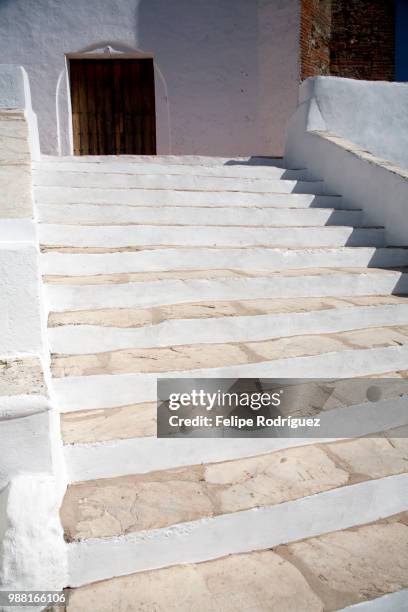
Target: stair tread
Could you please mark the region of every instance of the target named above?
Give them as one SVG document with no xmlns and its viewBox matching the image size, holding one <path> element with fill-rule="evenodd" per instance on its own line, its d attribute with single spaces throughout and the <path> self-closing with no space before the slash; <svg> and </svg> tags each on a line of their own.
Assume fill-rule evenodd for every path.
<svg viewBox="0 0 408 612">
<path fill-rule="evenodd" d="M 92 444 L 117 440 L 148 437 L 155 437 L 157 431 L 156 402 L 143 402 L 141 403 L 96 410 L 81 410 L 61 414 L 61 431 L 64 444 L 74 445 L 83 444 Z M 408 375 L 407 370 L 376 375 L 376 379 L 380 378 L 395 379 L 405 379 Z M 291 412 L 292 416 L 308 416 L 310 412 L 301 406 Z M 342 406 L 350 405 L 352 401 L 347 401 L 347 387 L 342 396 Z M 352 400 L 354 403 L 366 401 L 366 397 L 359 397 L 358 401 L 354 393 Z M 329 401 L 325 404 L 324 409 L 329 409 L 336 405 Z M 337 386 L 343 389 L 343 385 L 339 383 Z M 349 384 L 346 378 L 345 385 Z"/>
<path fill-rule="evenodd" d="M 274 361 L 282 358 L 307 357 L 327 353 L 336 353 L 353 350 L 408 345 L 408 325 L 391 327 L 363 328 L 356 330 L 334 333 L 296 336 L 255 342 L 196 344 L 186 344 L 175 347 L 122 349 L 97 353 L 74 355 L 53 355 L 51 361 L 51 369 L 54 377 L 85 376 L 107 374 L 163 373 L 212 368 L 217 368 Z"/>
<path fill-rule="evenodd" d="M 85 248 L 113 248 L 189 246 L 231 247 L 248 246 L 294 247 L 369 246 L 382 247 L 385 243 L 384 228 L 374 227 L 333 226 L 299 227 L 242 227 L 236 226 L 224 227 L 220 226 L 148 225 L 135 226 L 123 225 L 87 225 L 40 224 L 39 229 L 40 246 L 53 246 Z"/>
<path fill-rule="evenodd" d="M 65 188 L 49 186 L 45 187 L 35 187 L 34 192 L 36 201 L 41 204 L 82 204 L 91 203 L 106 206 L 112 204 L 130 206 L 164 205 L 189 206 L 245 206 L 272 207 L 287 206 L 288 202 L 307 207 L 314 206 L 330 206 L 341 205 L 342 200 L 341 196 L 334 194 L 316 194 L 313 190 L 313 185 L 303 182 L 302 191 L 290 191 L 294 188 L 288 185 L 285 192 L 282 186 L 280 191 L 258 192 L 187 190 L 163 189 L 136 189 L 88 188 L 84 187 L 74 188 Z"/>
<path fill-rule="evenodd" d="M 288 248 L 282 249 L 270 247 L 211 248 L 187 247 L 169 248 L 89 249 L 58 247 L 42 247 L 41 264 L 44 275 L 74 276 L 131 273 L 161 273 L 170 274 L 188 271 L 194 273 L 207 270 L 212 274 L 217 270 L 238 270 L 246 274 L 252 271 L 276 272 L 291 269 L 332 268 L 358 268 L 363 269 L 404 267 L 408 264 L 408 249 L 387 247 L 348 247 Z"/>
<path fill-rule="evenodd" d="M 279 298 L 252 300 L 209 302 L 196 302 L 165 306 L 149 309 L 111 309 L 57 312 L 51 312 L 48 319 L 48 327 L 54 327 L 64 325 L 87 325 L 108 326 L 126 328 L 137 328 L 141 326 L 158 324 L 163 321 L 185 318 L 215 318 L 230 317 L 254 314 L 278 314 L 352 308 L 362 306 L 379 306 L 387 304 L 408 304 L 408 297 L 391 295 L 381 296 L 353 296 L 317 298 Z"/>
<path fill-rule="evenodd" d="M 124 328 L 120 326 L 78 325 L 67 325 L 49 329 L 49 339 L 50 349 L 53 354 L 80 354 L 105 353 L 120 350 L 130 350 L 144 348 L 177 347 L 188 344 L 197 344 L 244 343 L 308 335 L 317 335 L 363 329 L 402 325 L 408 325 L 408 301 L 400 303 L 362 306 L 356 305 L 352 308 L 329 308 L 324 305 L 316 311 L 280 313 L 241 312 L 231 317 L 201 318 L 194 317 L 190 319 L 186 316 L 176 319 L 158 322 L 134 328 Z"/>
<path fill-rule="evenodd" d="M 173 609 L 182 612 L 198 610 L 233 612 L 237 609 L 254 609 L 262 611 L 287 609 L 288 600 L 292 609 L 319 612 L 323 609 L 338 609 L 364 601 L 368 602 L 384 595 L 392 609 L 404 609 L 408 596 L 401 589 L 407 586 L 408 564 L 408 539 L 407 514 L 402 514 L 369 524 L 329 533 L 272 549 L 232 555 L 220 559 L 147 571 L 110 579 L 71 590 L 67 612 L 81 612 L 89 607 L 89 601 L 100 612 L 108 612 L 117 606 L 119 594 L 122 605 L 132 609 L 153 609 L 158 612 L 166 612 Z"/>
<path fill-rule="evenodd" d="M 171 280 L 193 280 L 232 279 L 230 278 L 243 279 L 270 278 L 313 276 L 320 276 L 342 274 L 346 273 L 352 275 L 393 273 L 397 272 L 404 273 L 408 272 L 408 265 L 389 268 L 382 268 L 374 267 L 370 268 L 354 267 L 321 268 L 317 267 L 276 270 L 252 270 L 215 268 L 210 270 L 169 270 L 146 272 L 129 272 L 106 274 L 89 274 L 80 276 L 72 275 L 43 275 L 44 283 L 52 285 L 80 285 L 117 284 L 138 283 Z"/>
<path fill-rule="evenodd" d="M 122 278 L 110 278 L 110 282 L 99 284 L 97 277 L 90 281 L 88 276 L 82 279 L 80 284 L 72 284 L 69 276 L 66 284 L 45 284 L 45 294 L 51 311 L 60 311 L 118 308 L 142 308 L 194 302 L 199 295 L 200 301 L 233 301 L 246 300 L 250 296 L 254 299 L 293 297 L 341 297 L 345 295 L 382 295 L 390 293 L 403 294 L 407 293 L 407 274 L 398 270 L 371 268 L 367 269 L 349 268 L 290 270 L 249 276 L 228 274 L 223 277 L 196 278 L 181 274 L 177 278 L 165 277 L 159 280 L 156 274 L 150 280 L 144 276 L 128 282 L 111 282 Z"/>
<path fill-rule="evenodd" d="M 285 192 L 287 187 L 301 187 L 308 183 L 318 189 L 322 187 L 323 181 L 305 177 L 289 176 L 244 176 L 231 173 L 231 176 L 209 175 L 202 175 L 198 172 L 193 174 L 155 173 L 148 169 L 145 173 L 136 174 L 131 172 L 111 172 L 108 167 L 104 172 L 94 172 L 91 168 L 81 172 L 67 170 L 63 171 L 45 172 L 33 170 L 33 181 L 34 187 L 42 187 L 55 186 L 63 188 L 83 188 L 138 189 L 163 189 L 216 191 L 220 190 L 250 192 L 263 192 L 274 191 L 280 188 Z"/>
<path fill-rule="evenodd" d="M 354 348 L 352 352 L 346 351 L 323 353 L 305 357 L 287 357 L 283 354 L 280 359 L 232 366 L 214 367 L 174 372 L 151 373 L 109 374 L 64 377 L 52 379 L 52 386 L 61 412 L 67 412 L 108 408 L 147 402 L 156 401 L 157 379 L 170 376 L 203 378 L 236 378 L 245 377 L 268 378 L 272 376 L 276 378 L 347 378 L 359 376 L 375 376 L 385 371 L 406 369 L 408 350 L 407 345 L 390 345 L 378 348 Z"/>
<path fill-rule="evenodd" d="M 196 465 L 144 474 L 83 482 L 70 485 L 65 496 L 61 510 L 62 523 L 68 540 L 118 536 L 136 531 L 161 528 L 176 524 L 263 506 L 270 506 L 358 482 L 408 472 L 408 466 L 405 459 L 408 448 L 405 427 L 374 438 L 361 438 L 330 443 L 302 446 L 253 457 L 212 464 Z"/>
</svg>

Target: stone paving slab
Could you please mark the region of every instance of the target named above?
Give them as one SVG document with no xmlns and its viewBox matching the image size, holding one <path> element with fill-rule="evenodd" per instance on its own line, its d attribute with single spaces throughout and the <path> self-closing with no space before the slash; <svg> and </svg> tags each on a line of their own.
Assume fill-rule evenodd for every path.
<svg viewBox="0 0 408 612">
<path fill-rule="evenodd" d="M 408 518 L 406 513 L 395 522 L 375 524 L 329 534 L 277 548 L 276 552 L 295 566 L 306 579 L 313 590 L 324 601 L 324 610 L 336 610 L 355 603 L 376 598 L 388 593 L 398 591 L 408 586 Z"/>
<path fill-rule="evenodd" d="M 151 436 L 156 436 L 156 402 L 148 402 L 144 404 L 136 404 L 108 409 L 83 411 L 61 414 L 60 418 L 62 439 L 65 444 L 102 442 L 112 440 Z"/>
</svg>

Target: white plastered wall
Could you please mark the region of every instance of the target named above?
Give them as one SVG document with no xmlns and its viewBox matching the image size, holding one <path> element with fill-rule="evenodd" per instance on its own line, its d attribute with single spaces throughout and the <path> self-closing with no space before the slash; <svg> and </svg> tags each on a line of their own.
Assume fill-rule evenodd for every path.
<svg viewBox="0 0 408 612">
<path fill-rule="evenodd" d="M 0 588 L 4 590 L 21 589 L 58 589 L 67 585 L 66 548 L 59 519 L 59 506 L 66 487 L 66 481 L 57 414 L 48 390 L 49 368 L 49 354 L 46 342 L 44 313 L 39 266 L 39 248 L 33 209 L 31 179 L 31 160 L 39 154 L 35 115 L 31 108 L 27 75 L 21 66 L 0 65 L 0 141 L 1 161 L 0 184 L 0 465 Z"/>
<path fill-rule="evenodd" d="M 298 79 L 300 2 L 296 0 L 147 0 L 108 0 L 57 2 L 50 0 L 0 2 L 0 51 L 2 60 L 24 65 L 30 79 L 34 110 L 38 116 L 42 153 L 58 154 L 57 113 L 61 127 L 60 141 L 62 154 L 69 153 L 69 123 L 65 56 L 86 48 L 111 46 L 117 50 L 148 52 L 153 55 L 156 67 L 156 98 L 159 153 L 218 155 L 282 155 L 285 125 L 296 106 Z"/>
</svg>

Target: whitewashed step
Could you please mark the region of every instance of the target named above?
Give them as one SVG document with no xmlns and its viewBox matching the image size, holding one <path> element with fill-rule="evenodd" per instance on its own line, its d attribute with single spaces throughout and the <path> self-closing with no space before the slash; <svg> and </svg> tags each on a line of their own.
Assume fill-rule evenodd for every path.
<svg viewBox="0 0 408 612">
<path fill-rule="evenodd" d="M 150 205 L 159 206 L 169 205 L 182 206 L 206 206 L 210 207 L 231 206 L 256 207 L 298 207 L 302 208 L 315 207 L 344 208 L 344 203 L 341 197 L 336 195 L 315 195 L 313 191 L 302 193 L 286 192 L 282 191 L 278 193 L 246 193 L 226 191 L 213 192 L 203 191 L 179 191 L 166 189 L 158 190 L 152 189 L 148 190 L 138 189 L 131 190 L 123 189 L 78 188 L 36 187 L 34 191 L 36 202 L 57 205 L 66 204 L 85 203 L 105 205 L 110 204 L 134 206 L 146 206 Z M 310 187 L 311 183 L 304 183 Z"/>
<path fill-rule="evenodd" d="M 407 344 L 397 345 L 393 346 L 346 349 L 340 351 L 324 352 L 315 355 L 292 357 L 226 366 L 176 370 L 168 373 L 164 372 L 113 374 L 91 374 L 52 378 L 52 384 L 60 411 L 66 412 L 112 408 L 145 402 L 155 402 L 156 398 L 158 377 L 229 378 L 255 377 L 264 378 L 350 378 L 356 376 L 372 376 L 389 371 L 407 370 L 408 348 Z M 370 330 L 371 337 L 375 339 L 375 332 Z"/>
<path fill-rule="evenodd" d="M 220 280 L 171 280 L 148 282 L 134 282 L 117 284 L 87 285 L 45 285 L 45 292 L 48 306 L 51 311 L 75 310 L 88 310 L 94 308 L 132 308 L 189 302 L 211 300 L 235 300 L 282 297 L 299 297 L 357 295 L 386 295 L 391 293 L 408 294 L 408 274 L 389 270 L 380 272 L 375 270 L 359 271 L 323 271 L 319 273 L 315 272 L 289 275 L 282 274 L 275 277 L 239 278 L 228 278 Z"/>
<path fill-rule="evenodd" d="M 407 335 L 408 327 L 396 326 L 351 330 L 328 334 L 308 334 L 286 337 L 236 343 L 221 343 L 217 342 L 197 344 L 193 338 L 187 344 L 154 348 L 129 348 L 99 353 L 73 354 L 56 354 L 51 357 L 51 370 L 54 377 L 86 376 L 95 375 L 117 375 L 139 373 L 156 374 L 198 369 L 239 367 L 252 365 L 279 359 L 283 356 L 301 358 L 309 358 L 320 354 L 339 353 L 365 348 L 396 346 L 406 346 L 408 342 Z"/>
<path fill-rule="evenodd" d="M 194 207 L 163 206 L 135 207 L 115 205 L 106 206 L 79 204 L 74 207 L 68 204 L 55 205 L 49 204 L 38 204 L 37 209 L 38 218 L 41 223 L 59 224 L 79 224 L 88 225 L 116 225 L 133 224 L 219 226 L 273 226 L 286 227 L 293 226 L 297 227 L 334 225 L 353 226 L 360 226 L 363 218 L 362 210 L 339 210 L 327 208 L 310 208 L 300 209 L 232 207 Z"/>
<path fill-rule="evenodd" d="M 113 407 L 95 410 L 85 410 L 61 413 L 60 418 L 62 439 L 64 444 L 68 445 L 87 444 L 96 444 L 122 440 L 152 438 L 156 437 L 157 420 L 156 415 L 156 402 L 144 402 L 129 405 Z M 400 412 L 408 425 L 408 419 L 406 409 L 408 405 L 408 398 L 401 399 L 402 395 L 407 395 L 406 381 L 407 371 L 388 372 L 379 376 L 384 379 L 383 395 L 380 402 L 376 408 L 382 416 L 388 419 L 391 415 L 388 411 L 388 401 L 398 399 L 401 408 Z M 320 396 L 323 400 L 324 412 L 343 407 L 356 406 L 367 402 L 366 383 L 357 387 L 351 383 L 350 379 L 344 379 L 341 383 L 337 381 L 336 386 L 337 393 L 328 399 L 324 388 Z M 289 412 L 292 417 L 307 417 L 314 413 L 314 409 L 309 402 L 303 402 L 302 398 L 312 389 L 316 394 L 316 381 L 309 384 L 305 381 L 302 385 L 298 385 L 299 393 L 296 400 L 283 412 L 286 416 Z M 370 426 L 376 427 L 380 424 L 369 419 Z M 385 423 L 383 429 L 389 429 L 389 422 Z M 341 437 L 339 428 L 336 432 L 337 437 Z M 403 430 L 401 438 L 405 436 L 407 430 Z M 340 407 L 338 401 L 341 395 L 342 402 Z M 344 413 L 341 418 L 345 424 Z M 390 419 L 394 427 L 394 419 Z M 363 383 L 363 378 L 357 380 Z M 394 404 L 394 410 L 399 410 Z M 279 436 L 280 440 L 286 436 Z M 352 417 L 357 413 L 352 412 Z"/>
<path fill-rule="evenodd" d="M 130 348 L 175 346 L 196 343 L 219 343 L 255 341 L 307 334 L 321 334 L 374 327 L 381 327 L 389 325 L 408 325 L 408 297 L 406 304 L 392 304 L 381 306 L 371 306 L 298 313 L 225 317 L 218 319 L 208 319 L 202 318 L 165 321 L 155 325 L 130 329 L 93 325 L 68 325 L 48 329 L 48 335 L 51 352 L 57 354 L 79 354 L 96 353 Z"/>
<path fill-rule="evenodd" d="M 203 177 L 218 177 L 275 179 L 308 180 L 308 170 L 292 170 L 270 165 L 259 166 L 233 163 L 216 166 L 207 166 L 201 165 L 152 163 L 120 161 L 112 161 L 106 160 L 98 162 L 89 161 L 85 162 L 67 161 L 65 157 L 60 163 L 42 161 L 33 164 L 36 184 L 47 184 L 41 182 L 45 173 L 73 172 L 78 173 L 111 173 L 141 175 L 181 175 Z"/>
<path fill-rule="evenodd" d="M 236 247 L 243 246 L 256 246 L 291 247 L 384 246 L 385 234 L 383 228 L 359 228 L 338 226 L 275 228 L 179 226 L 89 226 L 46 224 L 40 224 L 39 229 L 40 245 L 82 247 L 97 247 L 104 248 L 140 246 L 211 246 L 215 247 L 226 246 Z"/>
<path fill-rule="evenodd" d="M 70 483 L 114 478 L 171 469 L 178 469 L 195 464 L 200 465 L 210 462 L 230 461 L 308 445 L 321 444 L 347 438 L 342 438 L 346 423 L 352 423 L 352 433 L 357 437 L 367 436 L 380 437 L 379 432 L 401 429 L 398 437 L 403 440 L 406 431 L 408 399 L 404 397 L 387 400 L 380 400 L 373 405 L 366 401 L 352 406 L 336 408 L 322 412 L 319 416 L 319 435 L 305 438 L 294 435 L 278 435 L 269 438 L 257 437 L 252 433 L 246 436 L 242 434 L 227 438 L 216 437 L 198 438 L 191 432 L 178 439 L 160 438 L 153 436 L 70 444 L 64 446 L 64 453 L 69 469 L 69 479 Z M 381 463 L 380 455 L 373 453 L 371 460 L 371 469 L 375 470 Z M 370 471 L 367 465 L 365 471 L 360 471 L 364 464 L 361 460 L 360 469 L 356 469 L 355 474 L 361 475 Z M 74 413 L 79 417 L 88 418 L 92 411 Z M 404 470 L 404 459 L 400 456 L 399 466 Z M 406 446 L 402 446 L 402 453 L 406 452 Z"/>
<path fill-rule="evenodd" d="M 204 177 L 193 175 L 138 175 L 113 173 L 67 172 L 36 172 L 33 177 L 33 184 L 40 187 L 51 186 L 70 188 L 127 189 L 135 190 L 164 189 L 168 190 L 209 191 L 213 192 L 222 191 L 262 193 L 307 193 L 322 194 L 327 193 L 324 183 L 320 181 L 304 181 L 277 179 L 213 177 Z"/>
<path fill-rule="evenodd" d="M 95 410 L 84 410 L 61 413 L 60 418 L 62 439 L 64 444 L 68 445 L 87 444 L 96 444 L 114 441 L 156 437 L 157 420 L 156 415 L 156 402 L 144 402 L 121 406 L 111 407 Z M 357 387 L 350 383 L 350 379 L 343 379 L 342 383 L 336 382 L 337 393 L 328 400 L 325 389 L 320 396 L 323 400 L 324 412 L 339 408 L 338 397 L 342 396 L 342 407 L 357 406 L 367 401 L 365 384 Z M 395 400 L 406 393 L 406 382 L 407 370 L 397 372 L 388 372 L 379 376 L 384 379 L 384 386 L 381 401 Z M 299 393 L 296 400 L 283 412 L 286 416 L 289 412 L 293 417 L 304 417 L 309 416 L 315 411 L 308 402 L 304 403 L 301 399 L 312 389 L 316 393 L 316 384 L 313 380 L 311 384 L 306 382 L 298 386 Z M 388 404 L 383 403 L 376 405 L 382 416 L 390 417 L 391 413 L 387 413 Z M 402 414 L 408 425 L 408 419 L 406 410 L 408 399 L 407 396 L 403 402 Z M 376 427 L 380 425 L 370 419 L 370 426 Z M 382 429 L 387 429 L 390 425 L 386 423 Z M 340 437 L 340 430 L 336 429 L 336 435 Z M 286 437 L 280 435 L 278 439 Z M 358 380 L 363 383 L 363 378 Z M 406 431 L 400 432 L 405 435 Z M 343 414 L 343 424 L 345 423 Z"/>
<path fill-rule="evenodd" d="M 43 155 L 39 164 L 43 162 L 61 164 L 72 162 L 80 164 L 97 163 L 116 163 L 120 164 L 124 162 L 133 164 L 176 165 L 198 165 L 208 167 L 221 167 L 226 165 L 251 166 L 261 166 L 283 168 L 285 167 L 283 158 L 259 156 L 235 157 L 208 156 L 192 155 L 156 155 L 152 156 L 144 155 L 139 155 L 75 156 L 51 156 Z"/>
<path fill-rule="evenodd" d="M 307 538 L 376 521 L 384 517 L 398 514 L 406 510 L 408 494 L 408 476 L 403 474 L 343 487 L 274 506 L 248 510 L 201 521 L 193 521 L 169 528 L 130 534 L 121 538 L 91 539 L 84 542 L 75 542 L 68 545 L 70 584 L 75 586 L 120 575 L 166 566 L 209 560 L 235 553 L 265 549 Z M 344 549 L 339 542 L 333 549 Z M 402 537 L 395 534 L 395 541 Z M 235 572 L 239 574 L 239 564 Z M 324 609 L 316 607 L 315 611 Z"/>
<path fill-rule="evenodd" d="M 177 270 L 213 270 L 220 269 L 243 270 L 274 270 L 320 268 L 328 267 L 333 268 L 397 267 L 408 266 L 408 248 L 382 248 L 350 247 L 303 249 L 243 248 L 239 249 L 197 248 L 144 250 L 139 252 L 130 252 L 99 254 L 46 252 L 41 254 L 41 268 L 44 275 L 53 275 L 74 276 L 146 272 Z"/>
<path fill-rule="evenodd" d="M 209 612 L 235 612 L 240 609 L 262 611 L 297 611 L 318 612 L 342 608 L 346 612 L 405 612 L 408 606 L 408 589 L 403 588 L 407 583 L 407 536 L 406 515 L 400 515 L 343 530 L 338 530 L 268 550 L 226 556 L 220 559 L 194 564 L 190 563 L 146 572 L 140 572 L 95 583 L 71 591 L 67 612 L 82 612 L 92 607 L 99 612 L 135 610 L 152 610 L 159 612 L 202 610 Z M 302 512 L 307 509 L 299 508 L 301 520 L 310 527 L 325 516 L 319 513 L 309 524 Z M 287 513 L 291 524 L 296 522 L 296 510 Z M 382 501 L 372 490 L 366 492 L 373 495 L 376 505 Z M 325 502 L 336 504 L 336 499 L 325 498 Z M 280 524 L 290 529 L 283 516 Z M 338 498 L 341 507 L 345 500 Z M 106 561 L 112 563 L 107 555 Z"/>
<path fill-rule="evenodd" d="M 260 507 L 271 506 L 345 486 L 357 478 L 361 482 L 408 472 L 405 456 L 408 446 L 403 429 L 397 428 L 385 433 L 384 437 L 348 440 L 319 445 L 319 439 L 304 447 L 292 447 L 249 458 L 241 458 L 226 462 L 192 465 L 147 473 L 84 481 L 69 486 L 62 504 L 61 519 L 67 541 L 82 541 L 92 538 L 113 537 L 153 529 L 158 529 L 182 523 Z M 137 504 L 131 503 L 136 496 Z"/>
</svg>

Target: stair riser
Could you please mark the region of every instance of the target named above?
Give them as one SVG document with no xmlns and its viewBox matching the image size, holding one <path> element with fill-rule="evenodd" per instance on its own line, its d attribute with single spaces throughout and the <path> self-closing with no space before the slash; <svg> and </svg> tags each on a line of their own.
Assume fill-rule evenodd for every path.
<svg viewBox="0 0 408 612">
<path fill-rule="evenodd" d="M 104 254 L 74 254 L 53 252 L 41 254 L 41 264 L 43 275 L 64 275 L 69 276 L 177 270 L 209 270 L 222 269 L 275 271 L 289 269 L 300 269 L 332 267 L 391 267 L 408 265 L 408 249 L 354 248 L 321 249 L 305 250 L 299 249 L 287 250 L 254 248 L 240 249 L 211 249 L 196 248 L 192 249 L 164 249 L 140 252 Z"/>
<path fill-rule="evenodd" d="M 76 286 L 48 285 L 45 290 L 49 311 L 84 310 L 103 308 L 127 308 L 148 307 L 197 301 L 198 296 L 201 301 L 214 300 L 238 300 L 280 297 L 305 297 L 371 295 L 386 295 L 397 292 L 408 293 L 408 275 L 397 272 L 388 272 L 374 277 L 369 274 L 337 274 L 317 276 L 279 277 L 274 278 L 226 279 L 219 281 L 208 280 L 174 281 L 163 281 L 139 283 L 128 283 L 112 285 Z"/>
<path fill-rule="evenodd" d="M 34 165 L 35 180 L 37 184 L 51 184 L 43 182 L 51 174 L 60 174 L 61 172 L 102 174 L 109 173 L 128 174 L 136 176 L 141 175 L 174 175 L 202 177 L 240 178 L 238 179 L 251 178 L 265 179 L 308 180 L 308 170 L 289 170 L 272 166 L 263 166 L 259 167 L 239 164 L 233 164 L 216 166 L 164 164 L 125 162 L 121 161 L 100 163 L 96 162 L 81 163 L 64 161 L 57 164 L 53 162 L 41 162 Z"/>
<path fill-rule="evenodd" d="M 249 510 L 202 521 L 196 521 L 173 527 L 128 535 L 121 538 L 111 538 L 68 544 L 70 586 L 76 586 L 111 577 L 165 566 L 209 560 L 234 553 L 272 548 L 282 544 L 374 521 L 404 511 L 408 494 L 408 475 L 398 475 L 341 488 L 275 506 Z"/>
<path fill-rule="evenodd" d="M 253 209 L 241 207 L 227 208 L 149 207 L 138 207 L 83 205 L 76 205 L 74 213 L 71 205 L 65 205 L 57 206 L 41 204 L 37 208 L 40 222 L 53 224 L 58 223 L 65 224 L 69 218 L 70 223 L 81 224 L 117 225 L 132 224 L 215 226 L 276 226 L 285 227 L 320 226 L 331 225 L 356 226 L 361 225 L 363 215 L 361 211 L 324 209 L 275 209 L 271 208 Z"/>
<path fill-rule="evenodd" d="M 233 247 L 267 245 L 275 247 L 302 247 L 370 246 L 384 246 L 384 233 L 383 229 L 342 227 L 302 228 L 255 228 L 201 227 L 189 226 L 185 227 L 167 226 L 104 226 L 104 227 L 44 224 L 39 227 L 40 244 L 45 245 L 78 247 L 119 248 L 133 246 L 153 246 L 157 245 L 174 246 L 229 246 Z"/>
<path fill-rule="evenodd" d="M 154 205 L 159 206 L 169 205 L 184 206 L 234 206 L 251 207 L 255 206 L 274 207 L 324 207 L 335 208 L 342 207 L 342 198 L 338 196 L 323 196 L 310 193 L 286 193 L 282 191 L 278 193 L 263 193 L 213 192 L 158 190 L 149 190 L 137 189 L 133 190 L 119 189 L 101 189 L 46 187 L 38 187 L 34 189 L 37 203 L 47 203 L 55 205 L 78 203 L 87 203 L 104 205 L 108 204 L 138 206 Z"/>
<path fill-rule="evenodd" d="M 408 354 L 408 345 L 382 348 L 360 349 L 321 354 L 316 356 L 281 359 L 241 365 L 173 372 L 160 374 L 160 377 L 227 378 L 253 377 L 266 378 L 348 378 L 360 376 L 374 376 L 381 373 L 406 369 Z M 102 375 L 54 378 L 52 383 L 61 412 L 66 412 L 122 406 L 144 402 L 156 401 L 158 374 L 120 374 L 116 375 Z"/>
<path fill-rule="evenodd" d="M 205 167 L 222 167 L 228 164 L 235 164 L 245 167 L 273 167 L 284 168 L 284 161 L 282 157 L 267 157 L 263 156 L 235 157 L 208 156 L 196 155 L 128 155 L 124 156 L 110 155 L 92 155 L 90 156 L 43 156 L 41 163 L 63 164 L 68 163 L 83 164 L 103 162 L 103 165 L 111 163 L 116 164 L 121 164 L 124 160 L 128 163 L 136 164 L 171 165 L 197 165 Z"/>
<path fill-rule="evenodd" d="M 63 188 L 69 188 L 128 189 L 163 189 L 201 191 L 224 191 L 261 193 L 272 192 L 289 192 L 325 194 L 327 191 L 322 181 L 297 181 L 282 179 L 241 178 L 188 176 L 189 175 L 138 175 L 113 173 L 69 172 L 55 172 L 53 173 L 35 173 L 33 179 L 35 186 L 55 186 Z"/>
<path fill-rule="evenodd" d="M 341 612 L 405 612 L 408 608 L 408 589 L 405 589 L 398 591 L 381 596 L 371 600 L 361 602 L 342 608 Z"/>
<path fill-rule="evenodd" d="M 297 193 L 328 194 L 327 189 L 323 181 L 302 181 L 282 179 L 243 178 L 217 177 L 209 177 L 174 175 L 137 175 L 113 173 L 69 172 L 55 172 L 53 173 L 34 173 L 33 180 L 34 187 L 58 187 L 62 189 L 81 188 L 114 189 L 121 190 L 125 189 L 134 190 L 169 190 L 217 192 L 264 193 Z"/>
<path fill-rule="evenodd" d="M 185 319 L 166 321 L 156 325 L 134 329 L 80 325 L 55 327 L 48 330 L 51 352 L 57 354 L 82 354 L 112 351 L 129 348 L 173 346 L 196 343 L 219 343 L 257 341 L 305 334 L 334 333 L 348 330 L 408 324 L 408 304 L 373 307 L 366 307 L 305 313 L 294 313 L 282 315 L 268 315 L 225 317 L 218 319 Z"/>
</svg>

